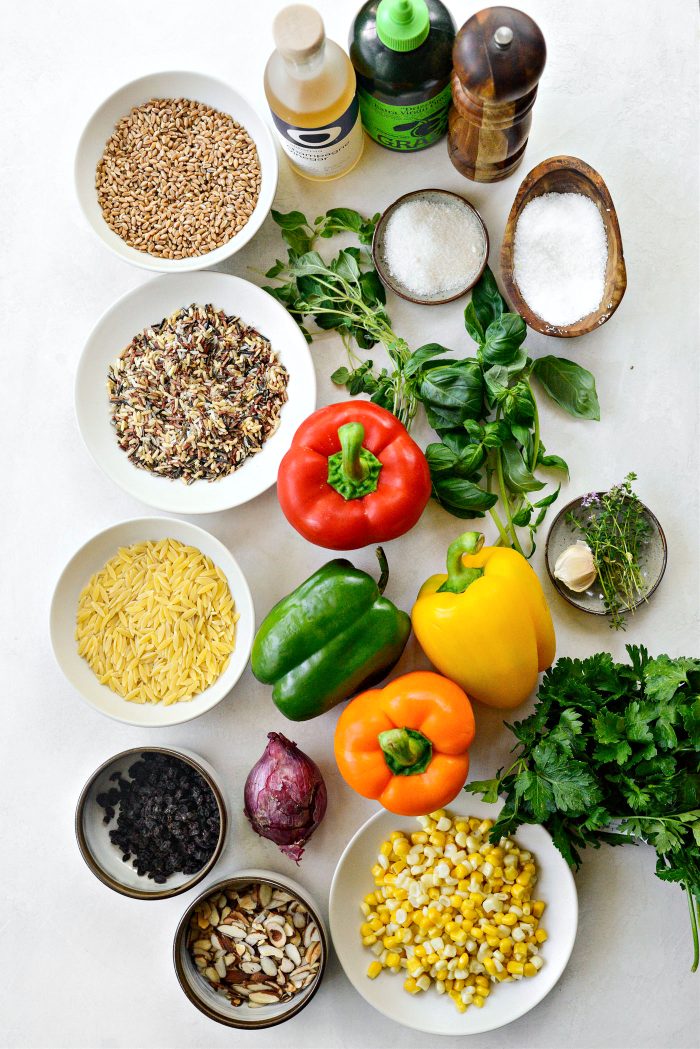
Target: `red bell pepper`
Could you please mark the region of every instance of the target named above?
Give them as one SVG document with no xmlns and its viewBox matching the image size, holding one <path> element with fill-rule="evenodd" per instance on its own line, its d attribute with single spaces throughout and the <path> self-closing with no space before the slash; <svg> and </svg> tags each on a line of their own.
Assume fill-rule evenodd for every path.
<svg viewBox="0 0 700 1049">
<path fill-rule="evenodd" d="M 400 422 L 388 411 L 368 401 L 347 401 L 325 407 L 315 412 L 300 425 L 280 466 L 277 485 L 279 502 L 288 521 L 307 540 L 325 548 L 344 550 L 387 541 L 402 535 L 415 525 L 427 504 L 431 491 L 430 471 L 425 456 Z"/>
</svg>

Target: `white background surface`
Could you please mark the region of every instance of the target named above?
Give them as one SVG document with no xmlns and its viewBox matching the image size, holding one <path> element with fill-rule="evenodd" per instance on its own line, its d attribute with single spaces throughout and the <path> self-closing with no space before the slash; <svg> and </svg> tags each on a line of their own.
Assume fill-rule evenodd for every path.
<svg viewBox="0 0 700 1049">
<path fill-rule="evenodd" d="M 345 840 L 376 807 L 350 792 L 335 773 L 331 745 L 335 715 L 295 727 L 284 720 L 249 673 L 216 712 L 176 729 L 147 733 L 103 719 L 80 702 L 54 664 L 47 638 L 47 611 L 53 584 L 64 563 L 86 538 L 116 521 L 149 512 L 101 475 L 81 443 L 73 416 L 73 377 L 78 354 L 96 318 L 120 295 L 149 277 L 110 255 L 83 222 L 73 195 L 71 161 L 83 121 L 110 91 L 133 77 L 164 68 L 198 68 L 230 80 L 263 106 L 262 75 L 276 2 L 218 0 L 100 3 L 89 0 L 6 4 L 3 11 L 1 210 L 3 306 L 3 590 L 2 853 L 1 1042 L 7 1046 L 65 1046 L 414 1047 L 451 1044 L 412 1033 L 380 1018 L 355 993 L 334 960 L 322 989 L 308 1009 L 285 1027 L 248 1035 L 218 1027 L 196 1012 L 178 989 L 170 957 L 173 932 L 188 897 L 145 904 L 118 897 L 94 880 L 78 855 L 72 825 L 74 803 L 85 778 L 110 754 L 142 742 L 186 745 L 206 756 L 225 778 L 236 820 L 216 878 L 250 864 L 297 875 L 325 908 L 330 877 Z M 575 153 L 605 177 L 619 213 L 629 277 L 628 292 L 614 320 L 598 332 L 570 343 L 531 335 L 530 352 L 571 355 L 596 373 L 603 421 L 573 421 L 547 405 L 542 413 L 544 442 L 572 464 L 569 498 L 638 471 L 638 493 L 658 514 L 669 538 L 670 562 L 661 590 L 622 636 L 568 607 L 544 583 L 555 616 L 559 653 L 585 655 L 607 647 L 620 657 L 626 639 L 644 643 L 655 653 L 698 654 L 697 207 L 696 5 L 689 0 L 647 2 L 530 0 L 526 6 L 543 30 L 550 50 L 524 163 L 511 179 L 489 187 L 469 184 L 450 165 L 443 145 L 404 159 L 368 143 L 362 164 L 346 179 L 318 187 L 294 176 L 283 161 L 276 207 L 315 215 L 336 204 L 380 211 L 401 193 L 430 184 L 464 192 L 482 212 L 491 234 L 493 262 L 519 181 L 535 163 L 556 153 Z M 631 847 L 588 854 L 577 880 L 581 909 L 579 936 L 568 970 L 551 995 L 525 1019 L 469 1043 L 481 1047 L 689 1047 L 697 1043 L 699 976 L 689 975 L 691 949 L 686 902 L 678 889 L 655 880 L 653 851 Z M 243 779 L 272 729 L 285 731 L 318 761 L 327 777 L 330 809 L 297 872 L 273 846 L 254 837 L 240 813 Z M 198 520 L 231 547 L 250 580 L 258 617 L 328 557 L 306 543 L 283 521 L 273 490 L 242 509 Z M 460 531 L 460 524 L 431 505 L 414 531 L 387 548 L 392 574 L 388 595 L 408 609 L 423 578 L 440 568 L 447 542 Z M 390 302 L 395 327 L 415 346 L 432 339 L 470 353 L 459 303 L 430 309 Z M 496 714 L 480 710 L 471 772 L 479 779 L 503 763 L 509 743 Z M 251 244 L 224 268 L 252 279 L 272 262 L 281 242 L 270 220 Z M 322 403 L 335 398 L 327 376 L 344 358 L 339 340 L 329 336 L 314 345 Z M 344 43 L 356 3 L 319 0 L 330 36 Z M 399 669 L 423 665 L 412 642 Z M 459 25 L 478 5 L 451 4 Z M 373 570 L 371 549 L 354 559 Z"/>
</svg>

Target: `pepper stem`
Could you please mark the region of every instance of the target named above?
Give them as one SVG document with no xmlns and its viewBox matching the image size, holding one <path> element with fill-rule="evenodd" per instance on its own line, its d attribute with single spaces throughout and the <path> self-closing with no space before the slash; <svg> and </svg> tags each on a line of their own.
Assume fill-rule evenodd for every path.
<svg viewBox="0 0 700 1049">
<path fill-rule="evenodd" d="M 342 471 L 346 478 L 354 481 L 361 482 L 365 480 L 368 474 L 368 466 L 362 461 L 361 452 L 365 434 L 364 427 L 359 423 L 349 423 L 341 426 L 338 430 L 338 436 L 340 441 L 342 453 Z"/>
<path fill-rule="evenodd" d="M 389 568 L 387 559 L 383 547 L 379 546 L 375 550 L 380 569 L 380 577 L 377 584 L 379 593 L 381 596 L 383 594 L 388 582 L 389 576 Z"/>
<path fill-rule="evenodd" d="M 444 583 L 439 587 L 437 592 L 445 592 L 461 594 L 474 582 L 483 575 L 483 568 L 465 568 L 462 559 L 463 555 L 476 553 L 483 547 L 484 537 L 480 532 L 473 531 L 463 533 L 449 546 L 447 554 L 447 568 L 448 576 Z"/>
<path fill-rule="evenodd" d="M 362 423 L 352 422 L 340 426 L 337 432 L 341 447 L 341 451 L 330 456 L 328 460 L 328 484 L 332 487 L 346 500 L 361 498 L 376 491 L 382 463 L 373 453 L 363 446 L 365 431 Z"/>
<path fill-rule="evenodd" d="M 421 773 L 426 770 L 432 758 L 432 743 L 424 734 L 417 730 L 405 727 L 386 730 L 378 734 L 378 740 L 383 753 L 386 764 L 394 775 L 412 775 Z"/>
</svg>

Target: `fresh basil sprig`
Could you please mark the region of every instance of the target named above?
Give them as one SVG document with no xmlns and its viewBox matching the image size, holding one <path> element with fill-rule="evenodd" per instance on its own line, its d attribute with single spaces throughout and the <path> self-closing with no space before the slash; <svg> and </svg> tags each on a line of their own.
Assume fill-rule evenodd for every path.
<svg viewBox="0 0 700 1049">
<path fill-rule="evenodd" d="M 456 361 L 440 357 L 441 348 L 433 344 L 415 351 L 403 369 L 418 381 L 418 396 L 425 406 L 427 419 L 442 439 L 425 449 L 432 475 L 434 496 L 451 514 L 466 519 L 490 514 L 498 529 L 500 540 L 530 557 L 535 548 L 535 534 L 561 487 L 539 497 L 546 484 L 537 474 L 544 467 L 568 474 L 567 464 L 559 455 L 547 454 L 541 438 L 539 414 L 533 380 L 562 408 L 576 418 L 599 419 L 599 408 L 593 375 L 576 363 L 551 356 L 532 361 L 524 349 L 526 326 L 520 315 L 509 312 L 488 267 L 472 293 L 472 298 L 465 311 L 465 327 L 477 345 L 476 357 Z M 521 528 L 527 531 L 528 541 L 523 545 L 519 535 Z"/>
<path fill-rule="evenodd" d="M 265 276 L 279 282 L 266 290 L 284 304 L 310 342 L 309 319 L 321 330 L 338 330 L 347 348 L 350 366 L 339 367 L 331 376 L 333 382 L 346 388 L 351 395 L 365 394 L 410 426 L 420 402 L 439 440 L 425 449 L 432 475 L 434 498 L 453 515 L 463 519 L 480 518 L 489 513 L 497 526 L 499 541 L 531 556 L 535 548 L 535 534 L 560 488 L 539 496 L 546 485 L 537 472 L 545 467 L 569 474 L 566 462 L 557 455 L 547 454 L 542 442 L 534 382 L 561 408 L 579 419 L 599 419 L 599 408 L 593 375 L 573 361 L 551 356 L 531 360 L 524 347 L 527 326 L 518 314 L 509 312 L 488 267 L 475 287 L 464 314 L 466 330 L 477 345 L 475 357 L 455 358 L 441 344 L 429 343 L 411 352 L 406 342 L 393 331 L 385 306 L 386 296 L 367 249 L 379 215 L 366 219 L 352 209 L 336 208 L 310 223 L 301 212 L 271 213 L 287 245 L 287 261 L 277 260 Z M 318 238 L 328 238 L 346 232 L 356 236 L 361 246 L 344 248 L 328 263 L 313 248 Z M 378 343 L 385 346 L 391 365 L 377 370 L 371 360 L 362 360 L 354 348 L 369 349 Z M 528 533 L 524 546 L 519 537 L 521 528 Z"/>
</svg>

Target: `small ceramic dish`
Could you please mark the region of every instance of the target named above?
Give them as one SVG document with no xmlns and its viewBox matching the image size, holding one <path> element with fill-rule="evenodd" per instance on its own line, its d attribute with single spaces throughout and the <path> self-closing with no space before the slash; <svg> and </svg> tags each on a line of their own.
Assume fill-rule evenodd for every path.
<svg viewBox="0 0 700 1049">
<path fill-rule="evenodd" d="M 318 990 L 324 975 L 329 953 L 328 938 L 318 907 L 301 885 L 286 876 L 257 869 L 245 869 L 224 880 L 210 886 L 192 902 L 180 920 L 174 939 L 173 956 L 177 978 L 183 991 L 192 1004 L 210 1019 L 227 1026 L 247 1030 L 257 1030 L 278 1025 L 295 1016 L 308 1005 Z M 288 1002 L 264 1005 L 254 1009 L 244 1005 L 235 1007 L 225 995 L 216 991 L 212 985 L 197 969 L 188 945 L 188 934 L 191 918 L 198 904 L 216 893 L 229 888 L 241 889 L 252 883 L 268 884 L 272 889 L 287 892 L 305 907 L 318 927 L 320 935 L 321 951 L 319 968 L 315 979 Z"/>
<path fill-rule="evenodd" d="M 582 508 L 583 497 L 579 497 L 562 508 L 552 522 L 545 544 L 545 561 L 548 574 L 555 589 L 571 606 L 590 614 L 604 616 L 609 614 L 604 607 L 602 591 L 597 580 L 585 591 L 578 593 L 567 588 L 554 574 L 554 567 L 560 555 L 577 540 L 585 541 L 583 536 L 566 521 L 567 515 Z M 644 511 L 650 527 L 649 538 L 641 550 L 640 564 L 642 575 L 647 585 L 645 593 L 633 605 L 620 609 L 621 613 L 633 611 L 646 603 L 657 589 L 665 572 L 667 561 L 667 545 L 664 533 L 658 520 L 649 508 L 644 505 Z M 599 497 L 605 493 L 598 492 Z"/>
<path fill-rule="evenodd" d="M 278 178 L 278 158 L 276 146 L 266 122 L 247 99 L 226 83 L 205 74 L 179 71 L 168 71 L 145 76 L 124 85 L 106 99 L 88 121 L 79 143 L 75 163 L 75 182 L 79 203 L 87 220 L 97 235 L 113 252 L 126 261 L 143 268 L 171 273 L 196 270 L 213 266 L 236 253 L 255 235 L 270 211 L 276 190 Z M 256 145 L 261 173 L 261 188 L 256 206 L 246 225 L 234 236 L 219 248 L 198 256 L 174 260 L 157 257 L 129 246 L 107 225 L 98 201 L 95 185 L 96 169 L 106 144 L 119 120 L 128 115 L 131 109 L 153 98 L 185 98 L 203 103 L 230 115 L 244 127 Z"/>
<path fill-rule="evenodd" d="M 384 211 L 377 223 L 373 237 L 372 250 L 374 264 L 382 281 L 388 288 L 401 297 L 414 303 L 429 305 L 440 305 L 462 297 L 478 282 L 487 263 L 489 250 L 489 237 L 484 221 L 479 213 L 467 199 L 456 193 L 440 189 L 428 188 L 407 193 L 398 198 Z M 449 294 L 438 292 L 431 296 L 418 296 L 399 282 L 390 271 L 385 255 L 385 237 L 388 220 L 398 207 L 410 201 L 434 201 L 438 203 L 446 201 L 469 212 L 475 216 L 483 232 L 484 244 L 483 256 L 477 273 L 469 283 Z"/>
<path fill-rule="evenodd" d="M 531 170 L 520 185 L 507 220 L 500 255 L 501 275 L 508 300 L 530 328 L 544 335 L 569 338 L 587 334 L 606 323 L 617 309 L 624 295 L 627 283 L 626 272 L 620 229 L 612 198 L 602 177 L 584 161 L 570 156 L 555 156 L 544 161 Z M 568 326 L 557 326 L 549 323 L 534 313 L 522 296 L 514 276 L 514 250 L 516 225 L 522 211 L 532 199 L 552 192 L 581 194 L 593 201 L 600 213 L 607 235 L 608 253 L 603 297 L 597 310 Z"/>
<path fill-rule="evenodd" d="M 247 665 L 255 631 L 254 605 L 245 576 L 229 550 L 211 534 L 192 524 L 174 519 L 153 517 L 127 520 L 102 531 L 86 542 L 70 559 L 56 585 L 50 611 L 50 635 L 55 657 L 66 678 L 89 706 L 118 721 L 142 727 L 161 727 L 178 724 L 191 720 L 210 710 L 225 698 L 237 682 Z M 79 595 L 91 577 L 122 547 L 145 541 L 172 538 L 198 549 L 212 560 L 226 576 L 239 616 L 236 626 L 236 644 L 226 669 L 207 689 L 190 700 L 166 706 L 152 703 L 139 704 L 127 701 L 100 682 L 87 662 L 79 655 L 75 635 Z"/>
<path fill-rule="evenodd" d="M 94 875 L 109 888 L 132 899 L 155 900 L 171 898 L 189 890 L 210 873 L 222 853 L 228 830 L 228 813 L 223 791 L 217 780 L 214 770 L 205 760 L 188 750 L 163 747 L 138 747 L 123 751 L 106 761 L 93 773 L 81 792 L 76 809 L 75 830 L 79 848 L 83 858 Z M 179 759 L 200 774 L 214 795 L 219 813 L 220 831 L 215 849 L 210 858 L 196 874 L 175 873 L 162 885 L 144 875 L 138 875 L 132 862 L 122 860 L 122 850 L 110 841 L 109 832 L 116 827 L 116 819 L 104 824 L 105 811 L 97 802 L 97 796 L 113 787 L 110 776 L 117 771 L 128 780 L 128 768 L 146 753 L 158 753 Z"/>
<path fill-rule="evenodd" d="M 75 407 L 80 434 L 95 461 L 116 484 L 141 502 L 171 513 L 195 514 L 216 512 L 238 506 L 251 500 L 275 484 L 279 466 L 300 423 L 314 410 L 316 401 L 315 371 L 310 352 L 300 329 L 282 305 L 256 285 L 227 273 L 210 272 L 178 274 L 151 280 L 121 297 L 97 322 L 84 347 L 77 370 L 75 386 Z M 189 485 L 180 480 L 161 476 L 136 466 L 118 445 L 108 396 L 107 379 L 110 366 L 138 332 L 192 303 L 210 304 L 246 322 L 267 338 L 289 375 L 286 403 L 281 408 L 278 429 L 268 437 L 261 450 L 244 461 L 233 473 L 214 481 L 199 480 Z"/>
<path fill-rule="evenodd" d="M 542 948 L 543 967 L 535 977 L 496 986 L 483 1008 L 471 1007 L 460 1014 L 448 995 L 439 995 L 433 987 L 419 995 L 411 995 L 403 989 L 403 976 L 384 970 L 375 980 L 367 977 L 367 969 L 374 956 L 361 942 L 360 925 L 362 918 L 359 903 L 374 887 L 371 871 L 382 843 L 395 830 L 413 831 L 419 827 L 415 819 L 380 811 L 370 818 L 351 839 L 337 864 L 330 890 L 329 913 L 332 942 L 348 979 L 367 1002 L 391 1020 L 430 1035 L 459 1036 L 478 1034 L 499 1028 L 521 1017 L 539 1003 L 553 988 L 565 969 L 575 942 L 578 918 L 577 894 L 571 871 L 547 832 L 540 825 L 522 825 L 514 836 L 517 843 L 533 853 L 538 867 L 537 898 L 547 902 L 543 924 L 550 936 Z M 503 803 L 489 804 L 463 793 L 446 808 L 449 815 L 495 819 Z"/>
</svg>

